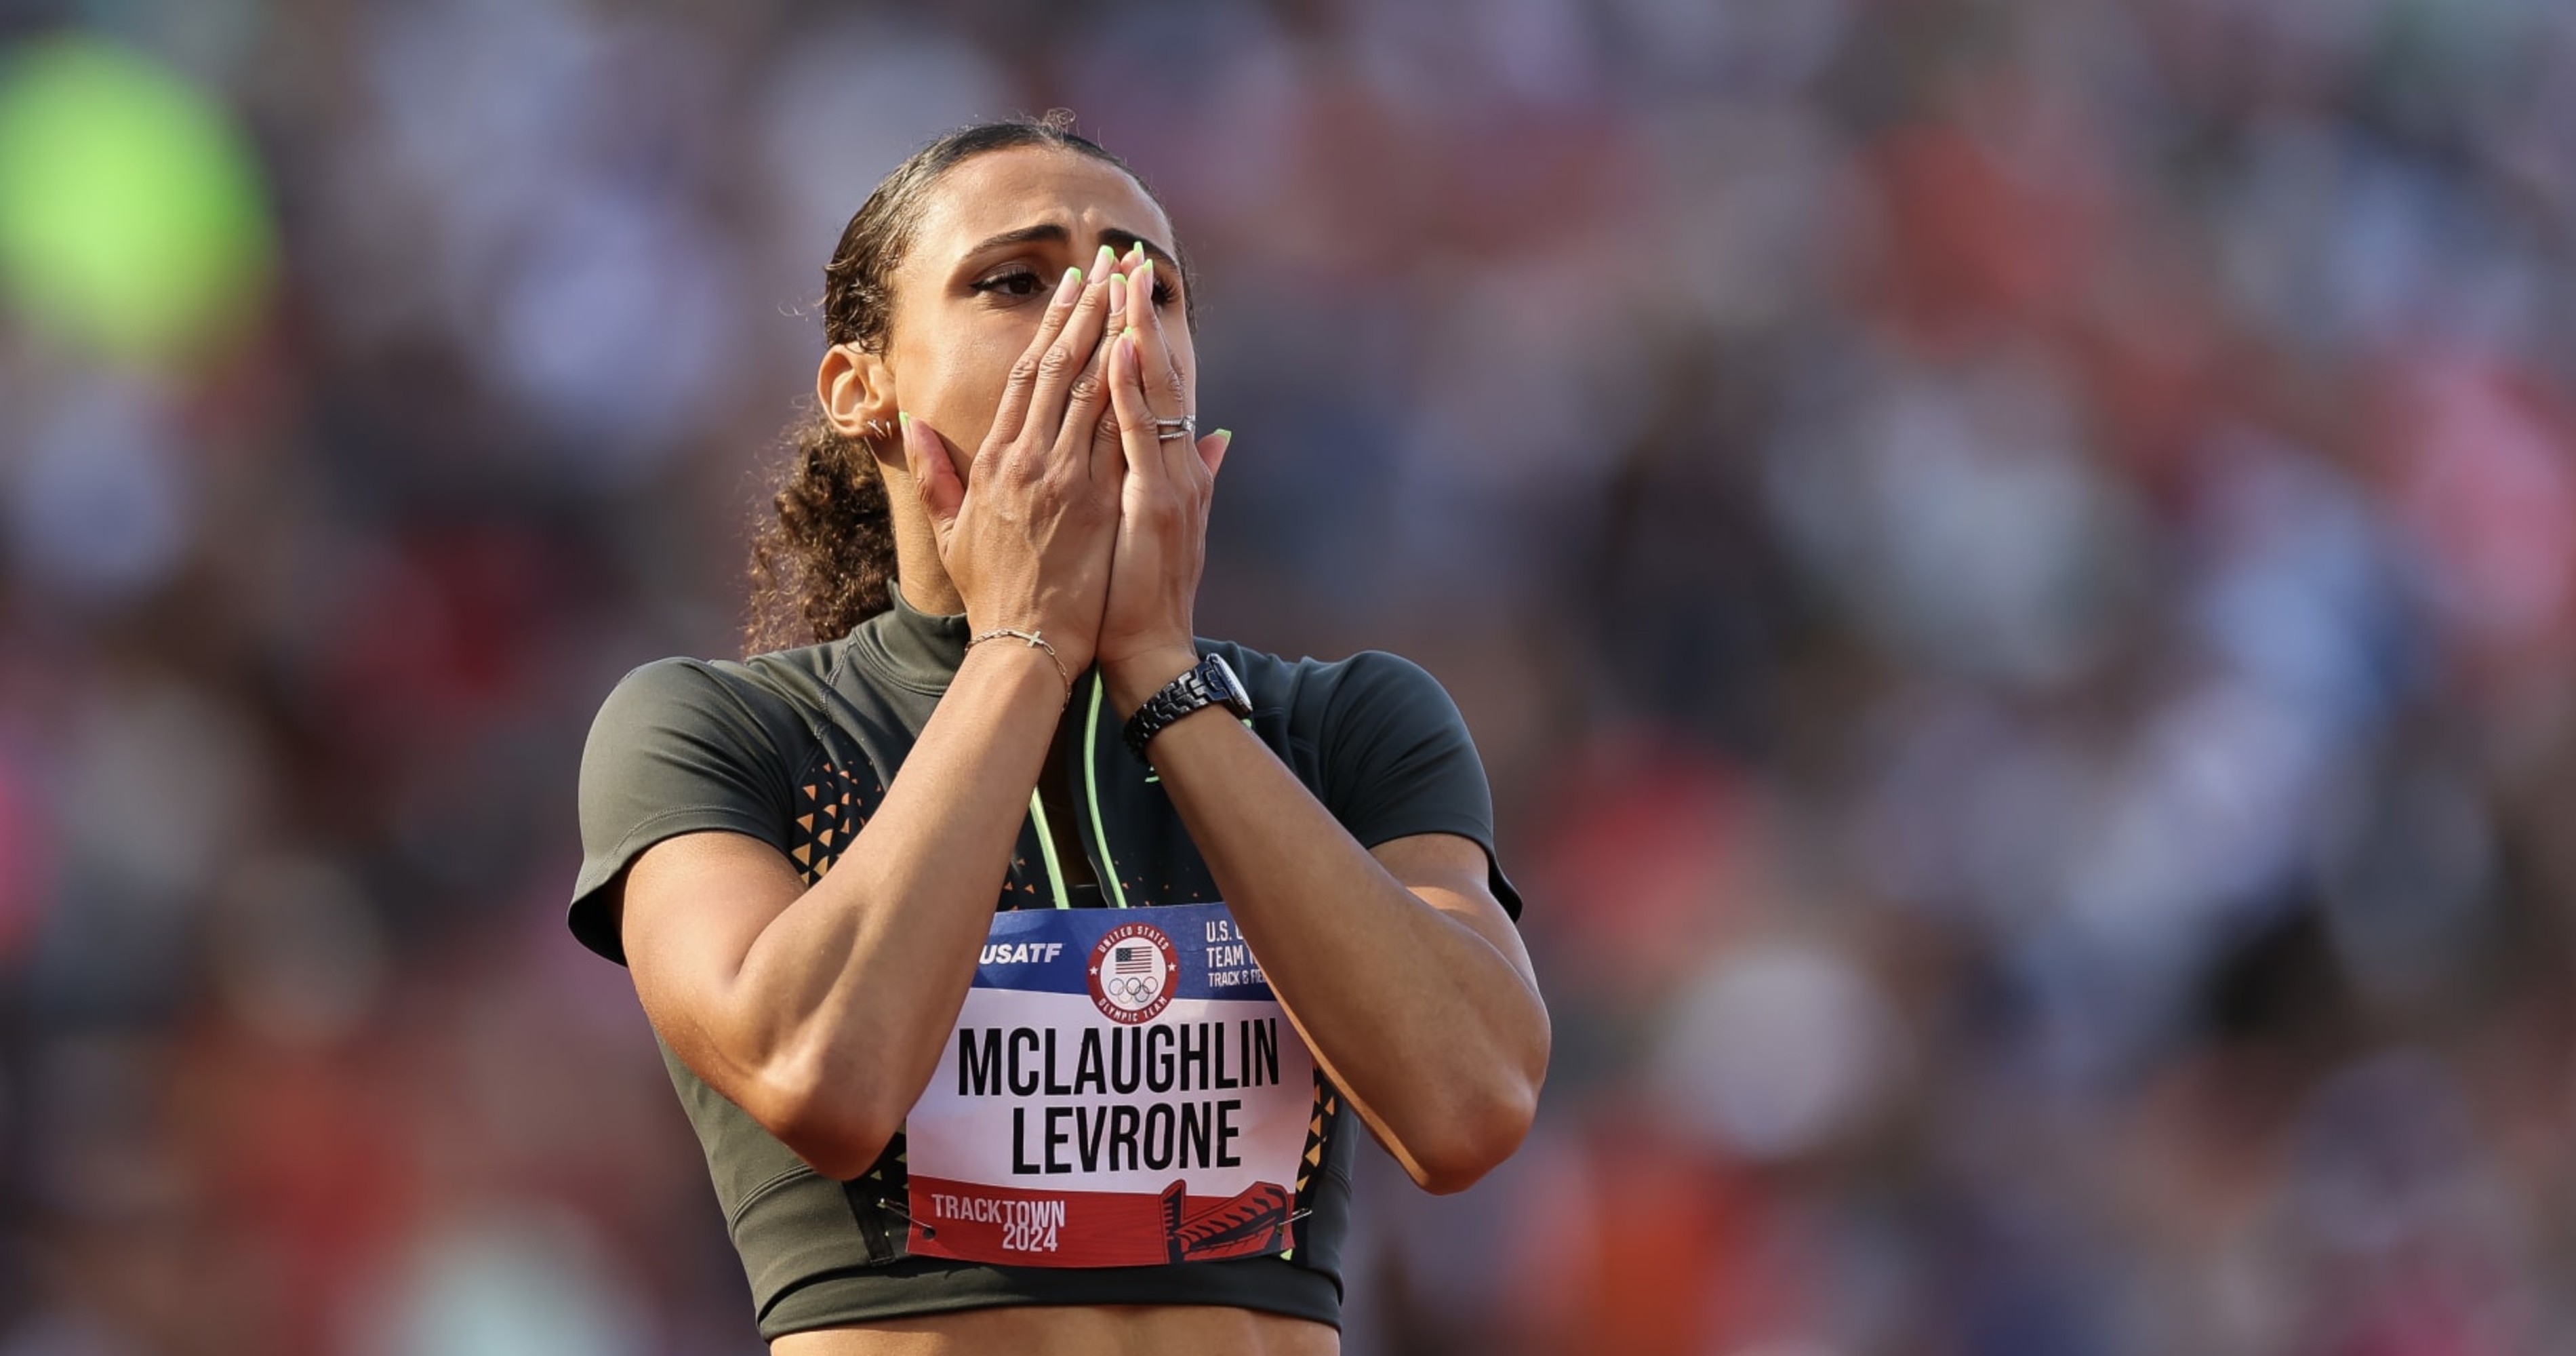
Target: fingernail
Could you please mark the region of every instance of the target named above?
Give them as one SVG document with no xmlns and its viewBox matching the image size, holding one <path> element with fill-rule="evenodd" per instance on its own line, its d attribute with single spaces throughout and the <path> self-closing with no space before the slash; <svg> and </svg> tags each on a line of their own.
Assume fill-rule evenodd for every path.
<svg viewBox="0 0 2576 1356">
<path fill-rule="evenodd" d="M 1220 441 L 1221 447 L 1229 447 L 1233 435 L 1230 429 L 1221 428 L 1214 431 L 1215 435 Z"/>
<path fill-rule="evenodd" d="M 1143 242 L 1140 240 L 1132 243 L 1128 257 L 1132 260 L 1144 260 Z"/>
<path fill-rule="evenodd" d="M 1083 271 L 1077 266 L 1068 268 L 1059 285 L 1056 300 L 1061 301 L 1074 294 L 1082 285 Z"/>
<path fill-rule="evenodd" d="M 1121 334 L 1121 345 L 1124 356 L 1131 368 L 1139 364 L 1139 357 L 1134 337 L 1132 326 Z"/>
<path fill-rule="evenodd" d="M 1132 341 L 1136 333 L 1134 326 L 1130 325 L 1123 328 L 1122 333 L 1122 337 Z"/>
<path fill-rule="evenodd" d="M 899 422 L 903 427 L 908 428 L 910 423 L 910 417 L 907 411 L 899 410 Z"/>
<path fill-rule="evenodd" d="M 1094 271 L 1096 275 L 1105 275 L 1114 270 L 1117 257 L 1113 249 L 1105 244 L 1100 247 L 1096 260 Z"/>
<path fill-rule="evenodd" d="M 1117 323 L 1115 319 L 1124 313 L 1127 287 L 1114 282 L 1109 289 L 1109 300 L 1108 311 L 1113 323 Z"/>
</svg>

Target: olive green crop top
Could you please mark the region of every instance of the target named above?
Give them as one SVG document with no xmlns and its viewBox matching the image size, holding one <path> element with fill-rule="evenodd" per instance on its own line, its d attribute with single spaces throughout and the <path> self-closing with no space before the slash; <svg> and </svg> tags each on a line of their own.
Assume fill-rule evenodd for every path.
<svg viewBox="0 0 2576 1356">
<path fill-rule="evenodd" d="M 622 870 L 655 841 L 713 828 L 758 837 L 789 858 L 809 885 L 821 878 L 878 805 L 963 657 L 965 617 L 923 614 L 896 592 L 894 606 L 838 640 L 731 661 L 669 657 L 631 669 L 608 694 L 588 735 L 577 798 L 584 855 L 567 917 L 572 933 L 598 955 L 625 963 L 605 895 Z M 719 1204 L 745 1269 L 762 1337 L 879 1318 L 1015 1304 L 1219 1304 L 1338 1323 L 1351 1165 L 1361 1129 L 1349 1106 L 1319 1072 L 1309 1142 L 1296 1185 L 1292 1248 L 1277 1256 L 1119 1268 L 1011 1267 L 906 1255 L 905 1144 L 900 1133 L 866 1174 L 847 1182 L 822 1176 L 686 1066 L 656 1035 L 668 1073 L 703 1147 Z M 1371 650 L 1340 661 L 1292 660 L 1202 639 L 1200 651 L 1221 653 L 1244 681 L 1256 709 L 1249 725 L 1364 847 L 1428 831 L 1462 835 L 1486 848 L 1493 892 L 1516 920 L 1521 900 L 1495 863 L 1490 796 L 1481 763 L 1456 707 L 1429 673 L 1397 656 Z M 1216 899 L 1220 894 L 1163 790 L 1119 739 L 1115 712 L 1095 709 L 1094 769 L 1060 766 L 1081 822 L 1106 835 L 1126 902 L 1141 907 Z M 1036 825 L 1026 821 L 996 908 L 1051 906 Z M 1095 880 L 1112 879 L 1093 833 L 1083 835 Z M 1073 700 L 1087 704 L 1094 685 L 1086 676 Z M 1086 887 L 1077 904 L 1102 902 Z"/>
</svg>

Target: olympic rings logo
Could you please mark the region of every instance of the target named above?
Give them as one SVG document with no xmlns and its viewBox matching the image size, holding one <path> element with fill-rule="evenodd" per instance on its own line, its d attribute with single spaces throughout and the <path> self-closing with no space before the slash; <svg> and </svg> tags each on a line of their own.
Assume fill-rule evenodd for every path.
<svg viewBox="0 0 2576 1356">
<path fill-rule="evenodd" d="M 1173 1000 L 1180 976 L 1179 956 L 1167 933 L 1153 923 L 1137 920 L 1118 923 L 1093 944 L 1088 962 L 1088 994 L 1101 1014 L 1113 1022 L 1130 1025 L 1153 1020 Z"/>
</svg>

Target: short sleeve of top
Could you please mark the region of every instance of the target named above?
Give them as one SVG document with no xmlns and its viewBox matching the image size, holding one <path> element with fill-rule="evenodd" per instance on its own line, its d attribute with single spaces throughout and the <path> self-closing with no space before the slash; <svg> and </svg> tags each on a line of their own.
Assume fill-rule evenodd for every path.
<svg viewBox="0 0 2576 1356">
<path fill-rule="evenodd" d="M 1462 714 L 1439 682 L 1419 664 L 1385 651 L 1363 651 L 1325 669 L 1332 674 L 1321 704 L 1319 727 L 1311 735 L 1321 766 L 1322 800 L 1364 848 L 1418 833 L 1447 832 L 1475 841 L 1486 853 L 1491 891 L 1513 920 L 1521 917 L 1521 898 L 1500 868 L 1493 829 L 1493 804 L 1486 774 Z"/>
<path fill-rule="evenodd" d="M 754 696 L 702 660 L 675 657 L 652 661 L 628 672 L 605 698 L 586 739 L 578 783 L 578 817 L 583 856 L 569 913 L 570 928 L 585 946 L 623 965 L 622 943 L 604 891 L 643 850 L 664 839 L 699 830 L 728 830 L 761 839 L 786 852 L 791 780 L 776 715 L 755 709 Z"/>
</svg>

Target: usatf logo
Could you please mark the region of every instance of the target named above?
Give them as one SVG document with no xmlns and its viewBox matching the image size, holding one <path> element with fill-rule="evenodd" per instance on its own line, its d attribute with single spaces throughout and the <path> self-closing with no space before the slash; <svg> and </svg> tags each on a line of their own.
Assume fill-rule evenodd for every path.
<svg viewBox="0 0 2576 1356">
<path fill-rule="evenodd" d="M 1088 965 L 1088 991 L 1101 1012 L 1115 1022 L 1133 1025 L 1151 1020 L 1167 1007 L 1178 980 L 1178 953 L 1167 935 L 1154 925 L 1134 921 L 1112 929 L 1095 946 Z"/>
</svg>

